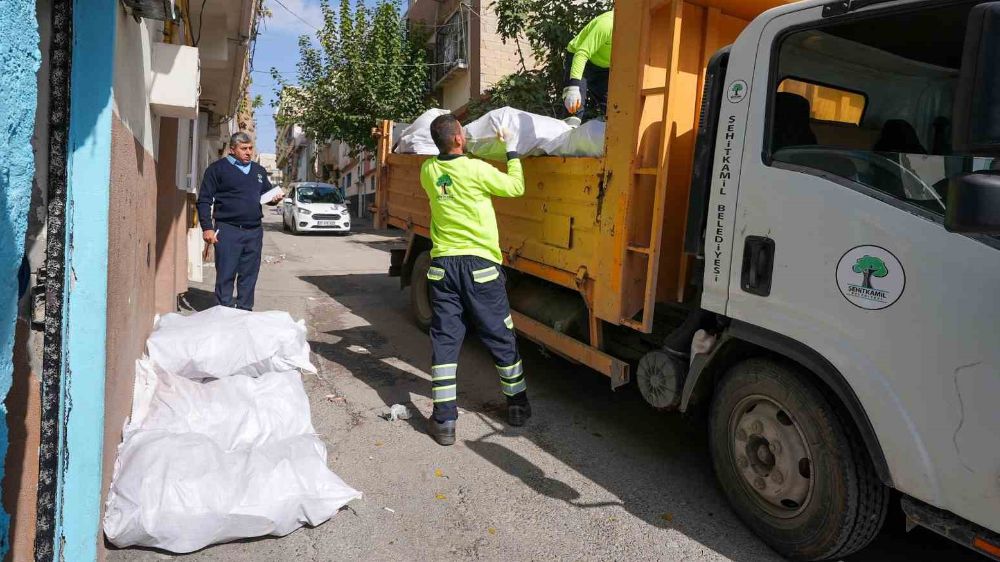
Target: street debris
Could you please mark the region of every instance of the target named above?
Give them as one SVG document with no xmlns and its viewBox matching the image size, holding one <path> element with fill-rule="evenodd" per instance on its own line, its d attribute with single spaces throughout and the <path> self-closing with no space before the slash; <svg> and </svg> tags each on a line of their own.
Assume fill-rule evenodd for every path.
<svg viewBox="0 0 1000 562">
<path fill-rule="evenodd" d="M 265 255 L 263 258 L 263 262 L 267 264 L 277 264 L 283 262 L 286 258 L 286 254 L 281 254 L 277 256 L 273 256 Z"/>
<path fill-rule="evenodd" d="M 393 422 L 400 420 L 407 420 L 411 418 L 411 412 L 406 406 L 399 404 L 395 404 L 390 407 L 391 408 L 380 416 L 388 421 Z"/>
<path fill-rule="evenodd" d="M 226 346 L 197 326 L 181 322 L 170 314 L 159 322 L 150 341 L 159 338 L 156 355 L 172 366 L 182 364 L 186 374 L 178 374 L 149 357 L 137 362 L 132 414 L 124 429 L 106 505 L 103 527 L 108 540 L 117 547 L 144 546 L 180 553 L 193 552 L 212 544 L 266 535 L 284 536 L 306 524 L 314 526 L 324 522 L 362 494 L 346 484 L 327 467 L 327 450 L 312 424 L 308 398 L 299 371 L 288 369 L 260 372 L 267 365 L 293 363 L 288 356 L 262 359 L 261 347 L 239 341 L 257 331 L 279 340 L 300 325 L 283 313 L 291 329 L 272 313 L 217 314 L 208 315 L 213 327 L 221 330 L 220 317 L 231 318 Z M 210 357 L 196 342 L 220 356 L 241 355 L 245 357 Z M 242 374 L 225 373 L 226 365 Z M 306 359 L 310 352 L 302 334 Z M 234 339 L 233 331 L 247 330 Z M 171 350 L 165 349 L 168 341 L 176 346 Z M 272 347 L 279 354 L 286 348 Z"/>
<path fill-rule="evenodd" d="M 328 394 L 324 398 L 333 403 L 345 403 L 346 401 L 345 397 L 334 394 Z"/>
<path fill-rule="evenodd" d="M 384 507 L 383 509 L 391 513 L 395 513 L 397 512 L 393 509 L 388 507 Z"/>
</svg>

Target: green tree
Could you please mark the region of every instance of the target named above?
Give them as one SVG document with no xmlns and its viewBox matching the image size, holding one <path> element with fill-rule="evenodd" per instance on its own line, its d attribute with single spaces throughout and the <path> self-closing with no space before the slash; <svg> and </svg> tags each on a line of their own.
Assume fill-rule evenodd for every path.
<svg viewBox="0 0 1000 562">
<path fill-rule="evenodd" d="M 515 73 L 497 82 L 487 93 L 487 97 L 472 106 L 469 113 L 480 115 L 491 109 L 508 105 L 530 112 L 557 117 L 563 114 L 562 95 L 566 46 L 570 41 L 591 19 L 613 7 L 613 0 L 582 0 L 571 2 L 563 0 L 495 0 L 491 5 L 498 17 L 497 32 L 505 43 L 514 42 L 521 56 L 521 68 Z M 527 67 L 522 41 L 526 41 L 538 69 L 531 69 Z"/>
<path fill-rule="evenodd" d="M 296 71 L 297 84 L 293 85 L 272 68 L 272 75 L 280 89 L 276 103 L 280 108 L 277 117 L 279 124 L 299 123 L 310 138 L 321 140 L 334 139 L 344 141 L 356 151 L 375 148 L 372 130 L 381 119 L 405 120 L 414 118 L 430 107 L 427 89 L 428 70 L 423 46 L 427 37 L 418 30 L 410 30 L 402 17 L 397 0 L 381 0 L 371 9 L 361 0 L 352 8 L 349 0 L 342 0 L 336 11 L 326 2 L 322 2 L 323 26 L 316 36 L 316 45 L 307 35 L 299 38 L 300 57 Z"/>
<path fill-rule="evenodd" d="M 853 271 L 863 275 L 863 280 L 862 287 L 872 289 L 873 287 L 871 281 L 872 277 L 881 278 L 888 276 L 888 270 L 883 260 L 872 256 L 867 255 L 858 259 L 856 263 L 853 267 Z"/>
</svg>

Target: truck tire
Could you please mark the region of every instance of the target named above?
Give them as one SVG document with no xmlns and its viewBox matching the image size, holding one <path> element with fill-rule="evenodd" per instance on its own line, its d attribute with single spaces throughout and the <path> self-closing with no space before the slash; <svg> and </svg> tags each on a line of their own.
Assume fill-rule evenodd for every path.
<svg viewBox="0 0 1000 562">
<path fill-rule="evenodd" d="M 889 490 L 879 480 L 862 442 L 853 427 L 842 422 L 833 406 L 799 369 L 772 360 L 750 359 L 733 366 L 718 385 L 713 399 L 709 423 L 709 441 L 715 471 L 720 484 L 739 517 L 773 549 L 794 560 L 821 560 L 844 557 L 867 546 L 881 530 L 888 506 Z"/>
<path fill-rule="evenodd" d="M 429 331 L 432 318 L 432 313 L 427 276 L 431 263 L 431 256 L 429 251 L 423 251 L 416 258 L 413 265 L 410 284 L 410 292 L 411 310 L 416 324 L 423 331 Z"/>
</svg>

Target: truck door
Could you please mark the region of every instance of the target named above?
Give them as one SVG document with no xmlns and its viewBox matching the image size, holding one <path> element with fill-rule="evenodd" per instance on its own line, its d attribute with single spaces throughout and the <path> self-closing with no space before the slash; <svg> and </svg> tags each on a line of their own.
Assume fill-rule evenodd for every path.
<svg viewBox="0 0 1000 562">
<path fill-rule="evenodd" d="M 829 360 L 850 384 L 872 423 L 889 466 L 895 488 L 993 530 L 1000 528 L 1000 257 L 1000 239 L 949 233 L 942 226 L 949 178 L 966 171 L 1000 168 L 1000 162 L 956 153 L 951 148 L 949 131 L 967 18 L 973 2 L 913 3 L 841 13 L 816 5 L 774 17 L 760 35 L 753 77 L 733 81 L 730 102 L 748 104 L 726 313 L 730 317 L 797 340 Z"/>
</svg>

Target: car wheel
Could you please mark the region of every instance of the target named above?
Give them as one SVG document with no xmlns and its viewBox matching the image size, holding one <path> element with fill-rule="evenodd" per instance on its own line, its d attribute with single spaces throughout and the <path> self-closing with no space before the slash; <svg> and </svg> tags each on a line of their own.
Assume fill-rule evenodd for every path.
<svg viewBox="0 0 1000 562">
<path fill-rule="evenodd" d="M 418 255 L 414 262 L 410 282 L 411 310 L 416 324 L 422 331 L 429 331 L 432 319 L 432 312 L 427 274 L 431 264 L 431 256 L 429 251 L 424 251 Z"/>
<path fill-rule="evenodd" d="M 289 232 L 290 230 L 288 223 L 288 222 L 283 214 L 282 221 L 282 230 L 285 232 Z"/>
<path fill-rule="evenodd" d="M 735 365 L 724 377 L 713 398 L 710 417 L 710 447 L 717 478 L 739 517 L 776 551 L 794 560 L 822 560 L 843 557 L 864 547 L 877 535 L 884 521 L 889 501 L 889 489 L 881 483 L 864 446 L 852 426 L 844 424 L 833 406 L 802 370 L 772 360 L 752 359 Z"/>
</svg>

